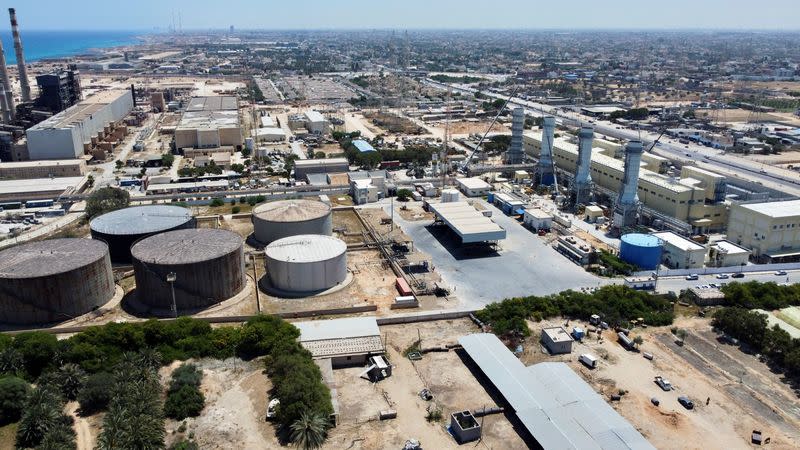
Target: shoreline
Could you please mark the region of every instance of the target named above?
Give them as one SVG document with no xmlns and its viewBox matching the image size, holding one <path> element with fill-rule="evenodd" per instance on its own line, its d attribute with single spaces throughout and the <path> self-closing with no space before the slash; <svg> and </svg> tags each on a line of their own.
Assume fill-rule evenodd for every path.
<svg viewBox="0 0 800 450">
<path fill-rule="evenodd" d="M 117 32 L 113 31 L 105 32 L 59 31 L 30 31 L 22 34 L 26 63 L 30 64 L 75 57 L 81 55 L 89 55 L 95 52 L 101 52 L 120 47 L 135 46 L 140 45 L 145 42 L 145 37 L 149 34 L 143 31 Z M 5 50 L 7 65 L 16 65 L 16 60 L 13 49 L 13 42 L 8 41 L 9 36 L 3 34 L 3 46 Z M 56 45 L 49 46 L 51 41 L 56 42 L 75 43 L 71 48 L 69 44 L 60 48 Z"/>
</svg>

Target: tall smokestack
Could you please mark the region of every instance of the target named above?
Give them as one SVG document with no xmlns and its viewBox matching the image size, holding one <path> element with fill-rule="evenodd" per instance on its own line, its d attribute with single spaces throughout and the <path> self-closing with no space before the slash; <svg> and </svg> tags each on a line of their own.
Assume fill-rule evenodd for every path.
<svg viewBox="0 0 800 450">
<path fill-rule="evenodd" d="M 543 129 L 541 146 L 541 150 L 537 167 L 537 175 L 539 184 L 549 186 L 554 184 L 555 180 L 553 165 L 553 148 L 555 124 L 555 117 L 548 116 L 543 118 Z"/>
<path fill-rule="evenodd" d="M 15 10 L 14 8 L 9 8 L 9 12 L 15 49 L 18 70 L 21 89 L 22 102 L 27 102 L 31 101 L 31 92 L 24 57 L 23 48 L 18 28 Z"/>
<path fill-rule="evenodd" d="M 3 95 L 5 99 L 4 103 L 0 107 L 2 108 L 3 116 L 3 120 L 5 123 L 9 123 L 14 119 L 15 113 L 15 108 L 13 94 L 7 69 L 6 62 L 2 41 L 0 39 L 0 89 L 4 90 Z"/>
<path fill-rule="evenodd" d="M 7 108 L 8 108 L 6 101 L 6 92 L 4 86 L 0 82 L 0 120 L 4 123 L 9 124 L 11 121 L 10 115 Z"/>
<path fill-rule="evenodd" d="M 525 115 L 523 107 L 513 109 L 512 114 L 512 134 L 510 146 L 505 155 L 505 164 L 522 164 L 524 159 L 523 144 L 523 138 Z"/>
<path fill-rule="evenodd" d="M 593 140 L 593 128 L 589 127 L 582 127 L 579 132 L 579 140 L 578 159 L 574 184 L 573 188 L 575 195 L 575 204 L 587 204 L 590 200 L 592 189 L 592 181 L 590 173 L 591 165 L 591 159 Z"/>
<path fill-rule="evenodd" d="M 626 145 L 625 152 L 624 173 L 622 183 L 614 210 L 614 216 L 613 227 L 619 229 L 626 227 L 632 226 L 636 224 L 636 215 L 639 203 L 638 192 L 638 182 L 643 146 L 642 141 L 631 141 Z"/>
</svg>

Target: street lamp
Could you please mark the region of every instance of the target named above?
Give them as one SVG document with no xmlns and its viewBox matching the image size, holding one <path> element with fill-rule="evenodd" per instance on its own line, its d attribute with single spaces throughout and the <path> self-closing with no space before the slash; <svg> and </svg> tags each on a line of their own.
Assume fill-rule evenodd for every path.
<svg viewBox="0 0 800 450">
<path fill-rule="evenodd" d="M 178 314 L 177 313 L 176 300 L 175 296 L 174 283 L 177 278 L 176 272 L 169 272 L 166 277 L 166 281 L 170 283 L 171 289 L 172 301 L 171 308 L 174 318 L 177 318 Z"/>
</svg>

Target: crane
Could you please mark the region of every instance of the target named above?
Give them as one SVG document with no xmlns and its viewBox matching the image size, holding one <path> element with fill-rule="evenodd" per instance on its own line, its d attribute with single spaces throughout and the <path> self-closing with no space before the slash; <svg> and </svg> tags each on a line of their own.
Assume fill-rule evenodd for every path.
<svg viewBox="0 0 800 450">
<path fill-rule="evenodd" d="M 494 117 L 490 125 L 468 157 L 465 160 L 461 167 L 461 170 L 466 171 L 467 168 L 471 160 L 475 154 L 481 147 L 488 134 L 505 108 L 516 93 L 519 87 L 515 87 L 510 94 L 506 99 L 502 107 L 498 109 L 497 113 Z"/>
</svg>

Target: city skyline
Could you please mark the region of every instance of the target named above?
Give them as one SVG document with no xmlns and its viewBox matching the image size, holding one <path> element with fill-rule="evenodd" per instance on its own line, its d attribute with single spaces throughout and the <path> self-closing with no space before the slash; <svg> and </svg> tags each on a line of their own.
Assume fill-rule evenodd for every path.
<svg viewBox="0 0 800 450">
<path fill-rule="evenodd" d="M 83 0 L 80 14 L 75 14 L 75 6 L 52 0 L 42 0 L 34 7 L 29 4 L 8 5 L 16 8 L 21 21 L 27 30 L 112 30 L 165 31 L 173 27 L 185 30 L 222 30 L 232 25 L 237 29 L 273 29 L 277 30 L 310 29 L 506 29 L 623 30 L 799 30 L 794 14 L 787 14 L 794 6 L 790 1 L 770 0 L 759 3 L 759 14 L 743 14 L 752 4 L 741 0 L 694 2 L 684 0 L 655 4 L 623 0 L 601 4 L 584 0 L 563 4 L 514 0 L 502 0 L 487 8 L 481 2 L 441 0 L 434 3 L 412 0 L 396 4 L 358 0 L 332 3 L 315 0 L 309 0 L 306 14 L 299 14 L 295 6 L 284 4 L 266 4 L 252 0 L 234 1 L 235 7 L 217 2 L 178 0 L 167 6 L 154 0 L 142 0 L 137 8 L 120 15 L 115 5 L 95 0 Z M 8 29 L 8 24 L 3 24 L 2 32 Z"/>
</svg>

